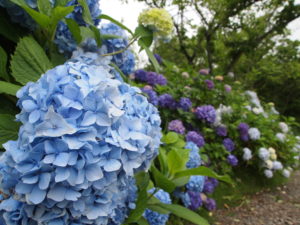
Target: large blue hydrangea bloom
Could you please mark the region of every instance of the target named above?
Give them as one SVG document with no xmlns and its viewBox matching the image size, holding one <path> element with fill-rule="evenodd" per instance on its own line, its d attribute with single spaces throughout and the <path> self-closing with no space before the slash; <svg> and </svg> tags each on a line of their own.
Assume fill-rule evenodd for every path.
<svg viewBox="0 0 300 225">
<path fill-rule="evenodd" d="M 155 211 L 149 210 L 151 209 L 146 209 L 143 215 L 147 220 L 149 224 L 150 225 L 165 225 L 169 218 L 169 214 L 161 214 Z M 169 193 L 166 192 L 161 189 L 154 194 L 155 197 L 163 203 L 167 204 L 171 204 L 172 203 L 171 200 Z M 153 188 L 148 191 L 150 193 L 154 193 L 155 189 L 156 188 Z"/>
<path fill-rule="evenodd" d="M 128 40 L 125 31 L 115 24 L 111 23 L 110 23 L 103 25 L 101 28 L 101 32 L 102 34 L 106 34 L 113 35 L 121 37 L 122 38 L 109 39 L 105 40 L 103 44 L 105 45 L 107 53 L 110 53 L 119 51 L 126 48 L 128 44 Z M 112 62 L 116 64 L 126 76 L 130 74 L 133 73 L 135 65 L 135 58 L 133 54 L 130 50 L 127 50 L 123 52 L 115 55 L 113 55 L 113 57 Z"/>
<path fill-rule="evenodd" d="M 160 119 L 157 109 L 141 94 L 139 89 L 115 79 L 108 65 L 110 60 L 106 58 L 97 58 L 97 53 L 87 53 L 46 72 L 36 83 L 30 82 L 17 93 L 18 105 L 21 109 L 21 113 L 17 115 L 17 119 L 22 123 L 17 141 L 9 141 L 4 145 L 6 152 L 0 157 L 0 191 L 11 197 L 1 202 L 0 214 L 7 224 L 40 225 L 64 225 L 68 224 L 77 225 L 81 224 L 112 225 L 122 224 L 130 209 L 135 207 L 136 188 L 133 177 L 135 172 L 148 169 L 151 161 L 157 154 L 161 136 Z M 9 209 L 1 204 L 10 205 Z"/>
</svg>

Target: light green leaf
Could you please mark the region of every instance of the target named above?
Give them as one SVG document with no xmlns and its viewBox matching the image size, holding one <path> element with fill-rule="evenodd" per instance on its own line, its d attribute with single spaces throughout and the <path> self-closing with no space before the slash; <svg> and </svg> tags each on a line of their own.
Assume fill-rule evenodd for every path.
<svg viewBox="0 0 300 225">
<path fill-rule="evenodd" d="M 95 38 L 96 41 L 98 46 L 100 47 L 102 45 L 102 41 L 99 29 L 95 26 L 94 25 L 90 25 L 90 29 L 93 31 Z"/>
<path fill-rule="evenodd" d="M 71 0 L 56 0 L 55 2 L 55 6 L 64 6 Z"/>
<path fill-rule="evenodd" d="M 51 15 L 50 22 L 50 30 L 51 38 L 53 38 L 55 34 L 57 25 L 59 21 L 66 17 L 69 14 L 74 10 L 74 6 L 62 7 L 64 6 L 57 6 L 57 7 L 53 9 L 53 11 Z"/>
<path fill-rule="evenodd" d="M 172 144 L 177 142 L 179 138 L 178 134 L 174 132 L 171 132 L 167 133 L 167 134 L 163 136 L 162 141 L 166 144 Z"/>
<path fill-rule="evenodd" d="M 0 45 L 0 77 L 1 77 L 6 80 L 8 80 L 8 75 L 6 67 L 7 65 L 7 55 L 3 48 Z"/>
<path fill-rule="evenodd" d="M 11 65 L 12 75 L 18 82 L 24 85 L 30 81 L 35 81 L 40 78 L 40 76 L 46 72 L 47 70 L 53 68 L 47 56 L 41 46 L 31 37 L 25 37 L 20 40 L 15 51 L 11 61 Z"/>
<path fill-rule="evenodd" d="M 206 167 L 202 166 L 197 168 L 191 169 L 189 169 L 177 172 L 174 177 L 177 178 L 183 177 L 187 176 L 198 175 L 206 176 L 218 179 L 219 180 L 224 181 L 224 182 L 232 184 L 233 183 L 230 177 L 227 175 L 222 176 L 217 174 L 212 170 Z"/>
<path fill-rule="evenodd" d="M 168 214 L 169 212 L 169 211 L 163 208 L 158 205 L 150 204 L 149 205 L 148 203 L 147 208 L 153 211 L 155 211 L 161 214 Z"/>
<path fill-rule="evenodd" d="M 11 83 L 10 83 L 2 81 L 0 81 L 0 93 L 3 93 L 15 96 L 17 91 L 22 87 Z"/>
<path fill-rule="evenodd" d="M 153 165 L 152 165 L 151 169 L 151 173 L 153 174 L 155 185 L 153 186 L 158 187 L 170 193 L 173 192 L 176 187 L 174 183 L 165 176 Z"/>
<path fill-rule="evenodd" d="M 125 30 L 127 30 L 130 34 L 134 35 L 134 33 L 127 27 L 120 22 L 107 15 L 103 14 L 102 14 L 97 18 L 102 19 L 108 20 L 117 25 Z"/>
<path fill-rule="evenodd" d="M 80 44 L 82 42 L 82 38 L 81 34 L 80 27 L 77 22 L 72 19 L 68 19 L 66 18 L 65 20 L 68 26 L 68 27 L 77 43 L 78 44 Z"/>
<path fill-rule="evenodd" d="M 14 140 L 18 138 L 19 124 L 13 120 L 15 120 L 15 117 L 11 115 L 5 114 L 0 114 L 0 145 L 10 140 Z"/>
<path fill-rule="evenodd" d="M 37 2 L 39 11 L 44 14 L 48 16 L 52 15 L 51 14 L 52 8 L 51 4 L 49 0 L 38 0 Z"/>
<path fill-rule="evenodd" d="M 85 39 L 90 38 L 95 39 L 95 35 L 93 31 L 88 27 L 85 27 L 81 26 L 80 28 L 80 32 L 82 39 L 82 41 L 87 40 Z"/>
<path fill-rule="evenodd" d="M 92 19 L 88 5 L 85 0 L 78 0 L 78 2 L 83 8 L 83 14 L 82 16 L 85 22 L 90 25 L 94 25 L 93 19 Z"/>
<path fill-rule="evenodd" d="M 174 204 L 170 204 L 158 203 L 157 205 L 164 209 L 169 211 L 173 214 L 177 216 L 193 223 L 199 225 L 209 225 L 208 221 L 196 213 L 182 206 Z"/>
<path fill-rule="evenodd" d="M 139 225 L 149 225 L 148 221 L 143 217 L 141 217 L 136 223 Z"/>
<path fill-rule="evenodd" d="M 167 160 L 169 171 L 173 176 L 176 172 L 183 170 L 187 167 L 185 166 L 189 158 L 189 150 L 185 149 L 173 149 L 168 153 L 167 158 Z"/>
</svg>

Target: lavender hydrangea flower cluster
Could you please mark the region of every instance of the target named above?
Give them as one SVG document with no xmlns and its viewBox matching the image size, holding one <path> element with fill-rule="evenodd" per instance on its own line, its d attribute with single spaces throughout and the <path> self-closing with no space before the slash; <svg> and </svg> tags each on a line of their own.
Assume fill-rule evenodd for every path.
<svg viewBox="0 0 300 225">
<path fill-rule="evenodd" d="M 233 141 L 231 140 L 233 139 L 227 138 L 223 140 L 223 144 L 227 151 L 231 152 L 232 151 L 235 149 L 235 145 Z"/>
<path fill-rule="evenodd" d="M 206 80 L 204 81 L 208 90 L 210 90 L 214 89 L 215 86 L 213 81 L 211 80 Z"/>
<path fill-rule="evenodd" d="M 205 202 L 204 200 L 204 204 L 205 208 L 209 211 L 212 211 L 216 209 L 216 203 L 214 199 L 208 198 L 207 198 Z"/>
<path fill-rule="evenodd" d="M 184 134 L 185 132 L 185 128 L 181 120 L 171 120 L 173 121 L 169 122 L 168 126 L 168 130 L 173 131 L 180 134 Z"/>
<path fill-rule="evenodd" d="M 206 122 L 211 124 L 215 122 L 216 118 L 216 112 L 215 108 L 211 105 L 205 105 L 196 108 L 195 113 L 196 117 Z"/>
<path fill-rule="evenodd" d="M 146 209 L 143 215 L 146 219 L 148 221 L 149 225 L 165 225 L 169 218 L 169 214 L 161 214 L 155 211 L 149 210 L 151 209 Z M 166 192 L 160 189 L 154 195 L 159 201 L 166 204 L 172 204 L 169 193 Z M 154 193 L 155 189 L 155 188 L 148 190 L 149 193 Z"/>
<path fill-rule="evenodd" d="M 164 107 L 162 108 L 176 109 L 177 107 L 177 103 L 173 97 L 169 94 L 163 94 L 159 96 L 158 99 L 159 106 Z"/>
<path fill-rule="evenodd" d="M 226 137 L 227 135 L 227 128 L 224 126 L 219 126 L 218 128 L 217 126 L 216 133 L 217 135 L 222 137 Z"/>
<path fill-rule="evenodd" d="M 190 99 L 188 98 L 182 97 L 179 102 L 178 107 L 185 111 L 189 111 L 192 106 L 192 103 Z"/>
<path fill-rule="evenodd" d="M 188 191 L 186 192 L 182 192 L 180 195 L 180 197 L 185 207 L 188 208 L 192 210 L 197 210 L 201 205 L 202 207 L 202 202 L 201 193 L 197 192 Z"/>
<path fill-rule="evenodd" d="M 207 177 L 204 184 L 203 191 L 204 193 L 209 194 L 213 193 L 215 189 L 218 185 L 218 181 L 214 178 L 211 178 Z"/>
<path fill-rule="evenodd" d="M 188 142 L 192 142 L 196 144 L 199 148 L 203 147 L 205 145 L 205 141 L 203 136 L 199 133 L 195 131 L 189 131 L 186 136 L 186 141 Z"/>
<path fill-rule="evenodd" d="M 209 75 L 210 72 L 209 69 L 200 69 L 199 72 L 200 75 Z"/>
<path fill-rule="evenodd" d="M 148 72 L 144 70 L 137 70 L 135 73 L 135 79 L 139 81 L 144 82 L 152 86 L 161 85 L 161 86 L 165 86 L 167 84 L 167 80 L 163 75 L 155 73 L 156 72 Z"/>
<path fill-rule="evenodd" d="M 144 94 L 145 92 L 148 96 L 148 98 L 149 102 L 156 106 L 158 105 L 158 98 L 157 93 L 151 88 L 153 87 L 148 88 L 150 87 L 145 87 L 141 89 Z"/>
<path fill-rule="evenodd" d="M 249 128 L 249 125 L 245 123 L 240 123 L 238 127 L 238 130 L 240 134 L 240 139 L 243 141 L 249 141 L 249 136 L 248 132 Z"/>
<path fill-rule="evenodd" d="M 13 218 L 16 224 L 93 224 L 98 225 L 109 224 L 113 225 L 122 224 L 130 209 L 135 207 L 136 189 L 133 176 L 138 171 L 148 169 L 153 158 L 157 155 L 161 136 L 160 119 L 157 109 L 141 95 L 139 89 L 130 86 L 114 78 L 106 59 L 100 58 L 97 62 L 87 54 L 67 62 L 48 71 L 36 83 L 30 82 L 17 93 L 18 102 L 21 112 L 16 118 L 22 123 L 17 141 L 9 141 L 4 146 L 6 151 L 0 158 L 0 189 L 8 198 L 1 202 L 1 206 L 3 218 L 6 225 Z M 5 207 L 5 203 L 12 207 Z"/>
<path fill-rule="evenodd" d="M 238 164 L 238 160 L 236 156 L 231 154 L 229 156 L 228 154 L 227 161 L 231 166 L 237 166 Z"/>
</svg>

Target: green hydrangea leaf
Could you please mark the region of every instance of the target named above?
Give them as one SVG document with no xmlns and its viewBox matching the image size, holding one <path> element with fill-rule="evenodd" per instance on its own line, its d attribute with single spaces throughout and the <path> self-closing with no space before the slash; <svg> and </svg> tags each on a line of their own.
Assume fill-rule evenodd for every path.
<svg viewBox="0 0 300 225">
<path fill-rule="evenodd" d="M 2 93 L 7 94 L 15 96 L 17 91 L 22 87 L 11 83 L 10 83 L 2 81 L 0 81 L 0 93 Z"/>
<path fill-rule="evenodd" d="M 46 54 L 40 45 L 31 37 L 25 37 L 20 40 L 15 51 L 11 61 L 11 65 L 12 75 L 18 82 L 24 85 L 30 81 L 34 81 L 38 80 L 43 73 L 52 68 L 51 62 L 49 60 Z"/>
<path fill-rule="evenodd" d="M 4 49 L 0 46 L 0 78 L 1 76 L 4 80 L 8 80 L 8 75 L 6 67 L 7 65 L 7 55 Z M 1 92 L 1 88 L 0 90 Z"/>
<path fill-rule="evenodd" d="M 11 115 L 7 114 L 0 114 L 0 145 L 10 140 L 14 140 L 18 138 L 19 125 L 18 123 L 14 121 L 15 117 Z"/>
</svg>

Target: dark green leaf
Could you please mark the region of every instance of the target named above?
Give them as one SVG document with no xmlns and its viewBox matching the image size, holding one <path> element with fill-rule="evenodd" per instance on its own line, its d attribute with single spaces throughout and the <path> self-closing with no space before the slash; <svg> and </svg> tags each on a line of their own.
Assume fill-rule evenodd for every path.
<svg viewBox="0 0 300 225">
<path fill-rule="evenodd" d="M 160 68 L 159 64 L 151 51 L 143 42 L 144 41 L 140 41 L 139 44 L 141 48 L 145 50 L 148 56 L 154 67 L 156 72 L 158 73 L 160 72 Z"/>
<path fill-rule="evenodd" d="M 14 3 L 21 7 L 34 19 L 36 23 L 40 25 L 41 27 L 46 28 L 49 26 L 50 22 L 50 17 L 39 12 L 29 7 L 25 1 L 23 0 L 10 0 Z"/>
<path fill-rule="evenodd" d="M 55 2 L 55 6 L 66 6 L 66 4 L 71 0 L 56 0 Z"/>
<path fill-rule="evenodd" d="M 182 206 L 174 204 L 170 204 L 158 203 L 157 205 L 164 209 L 165 209 L 169 211 L 173 214 L 177 216 L 193 223 L 199 225 L 209 225 L 209 224 L 206 219 L 205 219 L 196 213 Z"/>
<path fill-rule="evenodd" d="M 227 175 L 222 176 L 217 174 L 212 170 L 206 167 L 202 166 L 197 168 L 192 169 L 188 169 L 186 170 L 180 171 L 175 174 L 175 178 L 185 177 L 186 176 L 199 175 L 206 176 L 218 179 L 219 180 L 232 184 L 232 182 L 231 178 Z"/>
<path fill-rule="evenodd" d="M 131 34 L 133 35 L 133 33 L 129 28 L 125 26 L 120 22 L 107 15 L 103 14 L 102 13 L 99 17 L 99 19 L 104 19 L 108 20 L 117 25 L 125 30 L 126 30 Z"/>
<path fill-rule="evenodd" d="M 188 183 L 188 182 L 190 178 L 191 177 L 182 177 L 178 178 L 171 181 L 178 187 L 181 187 Z"/>
<path fill-rule="evenodd" d="M 153 175 L 154 180 L 155 184 L 155 185 L 153 186 L 158 187 L 170 193 L 173 192 L 176 187 L 174 183 L 165 176 L 153 165 L 151 168 L 151 172 Z"/>
<path fill-rule="evenodd" d="M 0 81 L 0 93 L 3 93 L 15 96 L 17 91 L 22 87 L 11 83 L 10 83 L 2 81 Z"/>
<path fill-rule="evenodd" d="M 95 26 L 94 25 L 90 25 L 90 29 L 93 31 L 95 38 L 96 41 L 99 48 L 102 44 L 102 41 L 99 29 Z"/>
<path fill-rule="evenodd" d="M 50 34 L 53 36 L 50 38 L 53 38 L 55 34 L 57 25 L 59 21 L 66 17 L 69 14 L 74 10 L 74 6 L 63 7 L 61 6 L 56 6 L 58 7 L 54 8 L 51 16 L 50 25 Z"/>
<path fill-rule="evenodd" d="M 14 140 L 18 138 L 19 124 L 13 120 L 15 120 L 15 117 L 11 115 L 5 114 L 0 114 L 0 145 L 10 140 Z"/>
<path fill-rule="evenodd" d="M 169 212 L 169 211 L 163 208 L 158 205 L 150 204 L 149 205 L 148 203 L 147 208 L 153 211 L 155 211 L 161 214 L 168 214 Z"/>
<path fill-rule="evenodd" d="M 7 65 L 7 55 L 3 48 L 0 45 L 0 77 L 1 77 L 6 80 L 8 80 L 8 75 L 6 67 Z"/>
<path fill-rule="evenodd" d="M 14 24 L 10 22 L 8 18 L 6 16 L 2 15 L 0 17 L 0 34 L 6 38 L 7 39 L 13 42 L 17 43 L 20 36 L 24 35 L 24 31 L 20 28 Z"/>
<path fill-rule="evenodd" d="M 31 37 L 25 37 L 20 40 L 18 44 L 14 54 L 12 58 L 11 63 L 12 76 L 19 82 L 24 85 L 30 81 L 35 81 L 40 78 L 40 76 L 48 70 L 52 68 L 52 66 L 44 51 L 40 45 Z"/>
<path fill-rule="evenodd" d="M 163 136 L 162 140 L 165 144 L 169 144 L 176 143 L 178 141 L 179 137 L 177 133 L 173 132 L 169 132 L 169 133 L 166 134 L 168 135 Z"/>
<path fill-rule="evenodd" d="M 78 44 L 80 44 L 82 42 L 82 38 L 81 34 L 80 27 L 77 22 L 72 19 L 68 19 L 66 18 L 65 20 L 68 26 L 68 27 L 77 43 Z"/>
<path fill-rule="evenodd" d="M 51 4 L 49 0 L 38 0 L 37 2 L 39 11 L 44 14 L 48 16 L 52 15 L 51 14 L 52 8 Z"/>
<path fill-rule="evenodd" d="M 147 189 L 149 182 L 150 181 L 149 174 L 145 172 L 139 172 L 135 175 L 136 183 L 139 189 Z"/>
<path fill-rule="evenodd" d="M 146 37 L 152 37 L 153 39 L 153 31 L 141 25 L 139 25 L 135 30 L 134 37 L 141 37 L 139 38 Z"/>
<path fill-rule="evenodd" d="M 144 189 L 139 190 L 138 197 L 138 198 L 136 202 L 136 208 L 130 212 L 129 216 L 126 221 L 126 224 L 133 223 L 133 222 L 137 222 L 141 217 L 145 210 L 147 206 L 147 192 L 146 188 Z"/>
</svg>

